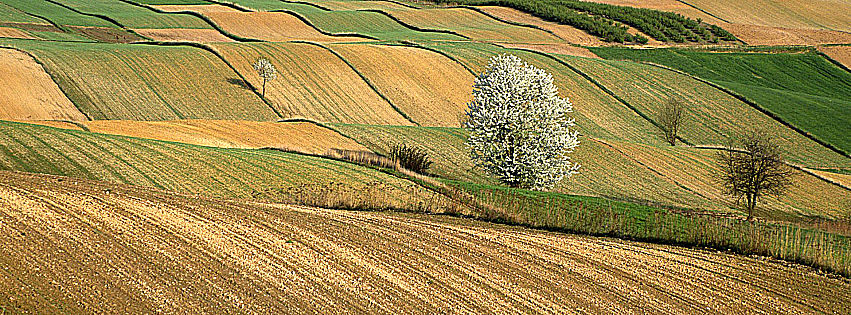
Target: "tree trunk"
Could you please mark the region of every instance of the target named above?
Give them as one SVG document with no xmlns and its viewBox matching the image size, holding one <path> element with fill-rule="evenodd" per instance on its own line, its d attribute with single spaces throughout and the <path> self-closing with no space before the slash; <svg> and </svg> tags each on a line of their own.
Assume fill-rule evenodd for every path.
<svg viewBox="0 0 851 315">
<path fill-rule="evenodd" d="M 263 82 L 262 91 L 262 96 L 265 100 L 265 88 L 267 80 L 264 78 Z"/>
</svg>

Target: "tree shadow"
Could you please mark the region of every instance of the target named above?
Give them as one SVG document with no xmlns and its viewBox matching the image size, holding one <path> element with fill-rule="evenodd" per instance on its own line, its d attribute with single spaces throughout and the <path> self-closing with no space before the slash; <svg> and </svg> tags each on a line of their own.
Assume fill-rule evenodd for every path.
<svg viewBox="0 0 851 315">
<path fill-rule="evenodd" d="M 237 86 L 247 90 L 251 90 L 251 88 L 246 81 L 243 80 L 238 78 L 228 78 L 227 81 L 229 83 Z"/>
</svg>

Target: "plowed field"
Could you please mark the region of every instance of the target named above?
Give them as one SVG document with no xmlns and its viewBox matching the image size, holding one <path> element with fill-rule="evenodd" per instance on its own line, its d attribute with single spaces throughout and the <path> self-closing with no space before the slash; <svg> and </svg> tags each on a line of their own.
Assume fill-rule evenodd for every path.
<svg viewBox="0 0 851 315">
<path fill-rule="evenodd" d="M 822 46 L 817 49 L 822 52 L 829 56 L 832 59 L 843 64 L 846 68 L 851 69 L 851 46 Z"/>
<path fill-rule="evenodd" d="M 276 68 L 279 74 L 278 79 L 267 83 L 266 97 L 285 118 L 302 117 L 328 122 L 406 125 L 412 124 L 400 114 L 385 100 L 378 94 L 343 60 L 324 48 L 302 43 L 281 43 L 245 44 L 241 43 L 214 45 L 236 69 L 246 77 L 254 87 L 261 89 L 262 83 L 251 65 L 259 58 L 267 58 Z"/>
<path fill-rule="evenodd" d="M 459 126 L 459 120 L 472 96 L 473 75 L 459 64 L 444 56 L 424 49 L 396 46 L 360 45 L 333 45 L 332 49 L 338 52 L 345 58 L 375 86 L 377 90 L 387 97 L 390 101 L 415 122 L 425 126 Z"/>
<path fill-rule="evenodd" d="M 92 121 L 85 124 L 92 132 L 112 134 L 208 146 L 231 148 L 259 148 L 270 147 L 287 149 L 316 154 L 324 154 L 330 149 L 367 150 L 363 146 L 333 131 L 309 122 L 263 122 L 208 120 L 186 120 L 181 121 L 146 122 L 128 121 Z"/>
<path fill-rule="evenodd" d="M 604 42 L 598 37 L 591 35 L 584 31 L 568 25 L 561 24 L 545 21 L 539 18 L 518 10 L 506 7 L 494 6 L 483 6 L 479 8 L 487 13 L 505 20 L 536 26 L 550 31 L 560 38 L 570 43 L 586 46 L 602 45 Z"/>
<path fill-rule="evenodd" d="M 13 120 L 72 120 L 81 121 L 87 119 L 63 93 L 52 79 L 36 61 L 25 53 L 11 49 L 0 49 L 0 77 L 2 77 L 2 88 L 0 88 L 0 119 Z"/>
<path fill-rule="evenodd" d="M 466 312 L 527 313 L 584 313 L 729 314 L 759 310 L 767 314 L 832 313 L 847 307 L 851 292 L 848 281 L 826 277 L 810 270 L 769 261 L 721 253 L 608 239 L 565 235 L 435 216 L 339 211 L 214 200 L 159 191 L 60 178 L 2 172 L 0 180 L 0 274 L 0 307 L 9 312 L 82 313 L 94 310 L 119 313 L 165 312 L 170 313 L 418 313 Z"/>
<path fill-rule="evenodd" d="M 34 39 L 37 37 L 34 37 L 25 31 L 15 28 L 8 27 L 4 27 L 0 26 L 0 37 L 18 38 L 27 39 Z"/>
</svg>

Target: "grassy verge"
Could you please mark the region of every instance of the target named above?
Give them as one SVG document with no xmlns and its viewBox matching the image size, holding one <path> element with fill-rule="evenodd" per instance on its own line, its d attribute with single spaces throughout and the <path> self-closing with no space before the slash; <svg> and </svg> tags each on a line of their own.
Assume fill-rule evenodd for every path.
<svg viewBox="0 0 851 315">
<path fill-rule="evenodd" d="M 554 193 L 523 190 L 453 181 L 445 181 L 444 191 L 463 197 L 479 211 L 476 215 L 479 219 L 544 229 L 600 236 L 606 236 L 651 242 L 729 250 L 742 254 L 755 254 L 799 263 L 846 276 L 851 276 L 851 238 L 835 233 L 783 224 L 764 222 L 750 222 L 737 218 L 708 213 L 694 213 L 686 209 L 664 208 L 613 201 L 599 198 L 576 196 Z"/>
</svg>

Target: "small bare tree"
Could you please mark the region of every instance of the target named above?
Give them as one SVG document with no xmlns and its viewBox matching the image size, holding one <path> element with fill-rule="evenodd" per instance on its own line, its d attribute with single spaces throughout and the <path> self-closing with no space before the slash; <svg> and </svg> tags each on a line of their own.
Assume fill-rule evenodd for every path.
<svg viewBox="0 0 851 315">
<path fill-rule="evenodd" d="M 657 118 L 659 125 L 659 127 L 665 140 L 673 146 L 676 145 L 678 134 L 684 120 L 685 104 L 681 99 L 675 98 L 671 98 L 660 108 L 657 114 Z"/>
<path fill-rule="evenodd" d="M 726 147 L 716 155 L 721 168 L 717 175 L 724 193 L 734 198 L 737 203 L 743 204 L 748 214 L 748 221 L 753 220 L 753 213 L 759 199 L 765 196 L 778 196 L 784 193 L 792 183 L 794 173 L 790 166 L 786 165 L 781 156 L 778 147 L 772 138 L 759 131 L 755 130 L 746 133 L 737 141 L 730 141 Z"/>
<path fill-rule="evenodd" d="M 265 88 L 267 81 L 271 81 L 275 79 L 277 75 L 275 67 L 272 65 L 270 61 L 264 58 L 259 58 L 253 65 L 259 76 L 263 80 L 262 91 L 262 97 L 266 98 L 265 97 Z"/>
</svg>

